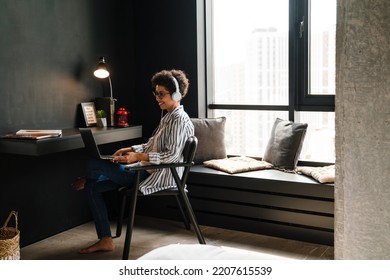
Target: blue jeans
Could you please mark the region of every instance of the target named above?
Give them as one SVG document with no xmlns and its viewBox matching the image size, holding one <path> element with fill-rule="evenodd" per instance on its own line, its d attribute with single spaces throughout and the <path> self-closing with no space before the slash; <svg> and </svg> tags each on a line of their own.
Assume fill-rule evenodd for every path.
<svg viewBox="0 0 390 280">
<path fill-rule="evenodd" d="M 110 224 L 106 207 L 102 193 L 120 188 L 124 186 L 129 187 L 133 186 L 136 176 L 136 172 L 125 170 L 124 165 L 113 163 L 107 160 L 90 159 L 87 165 L 85 189 L 84 190 L 87 198 L 88 204 L 93 216 L 98 237 L 100 239 L 103 237 L 111 237 L 111 233 Z M 144 180 L 150 175 L 145 171 L 141 171 L 140 176 L 140 181 Z"/>
</svg>

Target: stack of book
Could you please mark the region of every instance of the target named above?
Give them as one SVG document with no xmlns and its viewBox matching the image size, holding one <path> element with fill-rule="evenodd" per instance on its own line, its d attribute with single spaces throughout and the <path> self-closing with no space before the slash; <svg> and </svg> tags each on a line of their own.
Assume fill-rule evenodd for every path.
<svg viewBox="0 0 390 280">
<path fill-rule="evenodd" d="M 62 130 L 38 130 L 20 129 L 22 130 L 19 130 L 15 133 L 2 135 L 1 137 L 4 138 L 27 139 L 31 139 L 36 140 L 42 139 L 62 136 Z"/>
</svg>

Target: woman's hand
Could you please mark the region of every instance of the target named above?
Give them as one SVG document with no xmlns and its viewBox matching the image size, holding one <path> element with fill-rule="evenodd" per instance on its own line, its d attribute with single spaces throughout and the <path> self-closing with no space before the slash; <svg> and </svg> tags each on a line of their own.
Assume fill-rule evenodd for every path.
<svg viewBox="0 0 390 280">
<path fill-rule="evenodd" d="M 139 161 L 149 161 L 149 157 L 148 154 L 142 153 L 129 152 L 125 155 L 117 156 L 112 159 L 112 162 L 117 163 L 128 164 L 133 163 Z"/>
<path fill-rule="evenodd" d="M 138 161 L 137 153 L 132 152 L 128 152 L 124 155 L 115 156 L 112 160 L 115 163 L 119 163 L 128 164 L 133 163 L 137 161 Z"/>
<path fill-rule="evenodd" d="M 116 156 L 123 156 L 127 154 L 128 153 L 133 152 L 133 150 L 130 146 L 129 148 L 122 148 L 116 151 L 113 155 Z"/>
</svg>

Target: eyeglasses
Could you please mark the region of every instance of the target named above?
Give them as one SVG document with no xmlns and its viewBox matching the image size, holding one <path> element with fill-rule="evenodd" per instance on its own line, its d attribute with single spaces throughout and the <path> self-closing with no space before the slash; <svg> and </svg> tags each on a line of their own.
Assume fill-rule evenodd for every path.
<svg viewBox="0 0 390 280">
<path fill-rule="evenodd" d="M 164 96 L 168 93 L 157 92 L 157 93 L 153 91 L 153 93 L 154 97 L 158 97 L 160 99 L 164 98 Z"/>
</svg>

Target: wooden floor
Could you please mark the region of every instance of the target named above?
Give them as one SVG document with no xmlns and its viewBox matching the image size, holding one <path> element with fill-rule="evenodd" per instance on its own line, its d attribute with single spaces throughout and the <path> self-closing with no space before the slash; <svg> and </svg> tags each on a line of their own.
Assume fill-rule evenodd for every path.
<svg viewBox="0 0 390 280">
<path fill-rule="evenodd" d="M 260 235 L 205 226 L 201 226 L 201 229 L 208 245 L 224 246 L 258 252 L 271 255 L 295 259 L 322 260 L 334 259 L 334 252 L 333 247 Z M 114 239 L 117 249 L 113 252 L 102 252 L 85 255 L 77 254 L 78 250 L 96 242 L 96 234 L 93 222 L 82 225 L 25 247 L 21 248 L 21 260 L 121 260 L 124 241 L 125 227 L 121 237 Z M 179 222 L 158 219 L 141 216 L 137 216 L 136 219 L 130 254 L 130 259 L 135 259 L 152 250 L 159 247 L 171 244 L 194 244 L 198 243 L 195 233 L 192 231 L 185 230 L 184 225 Z M 115 232 L 115 225 L 113 222 L 112 227 L 112 232 Z"/>
</svg>

